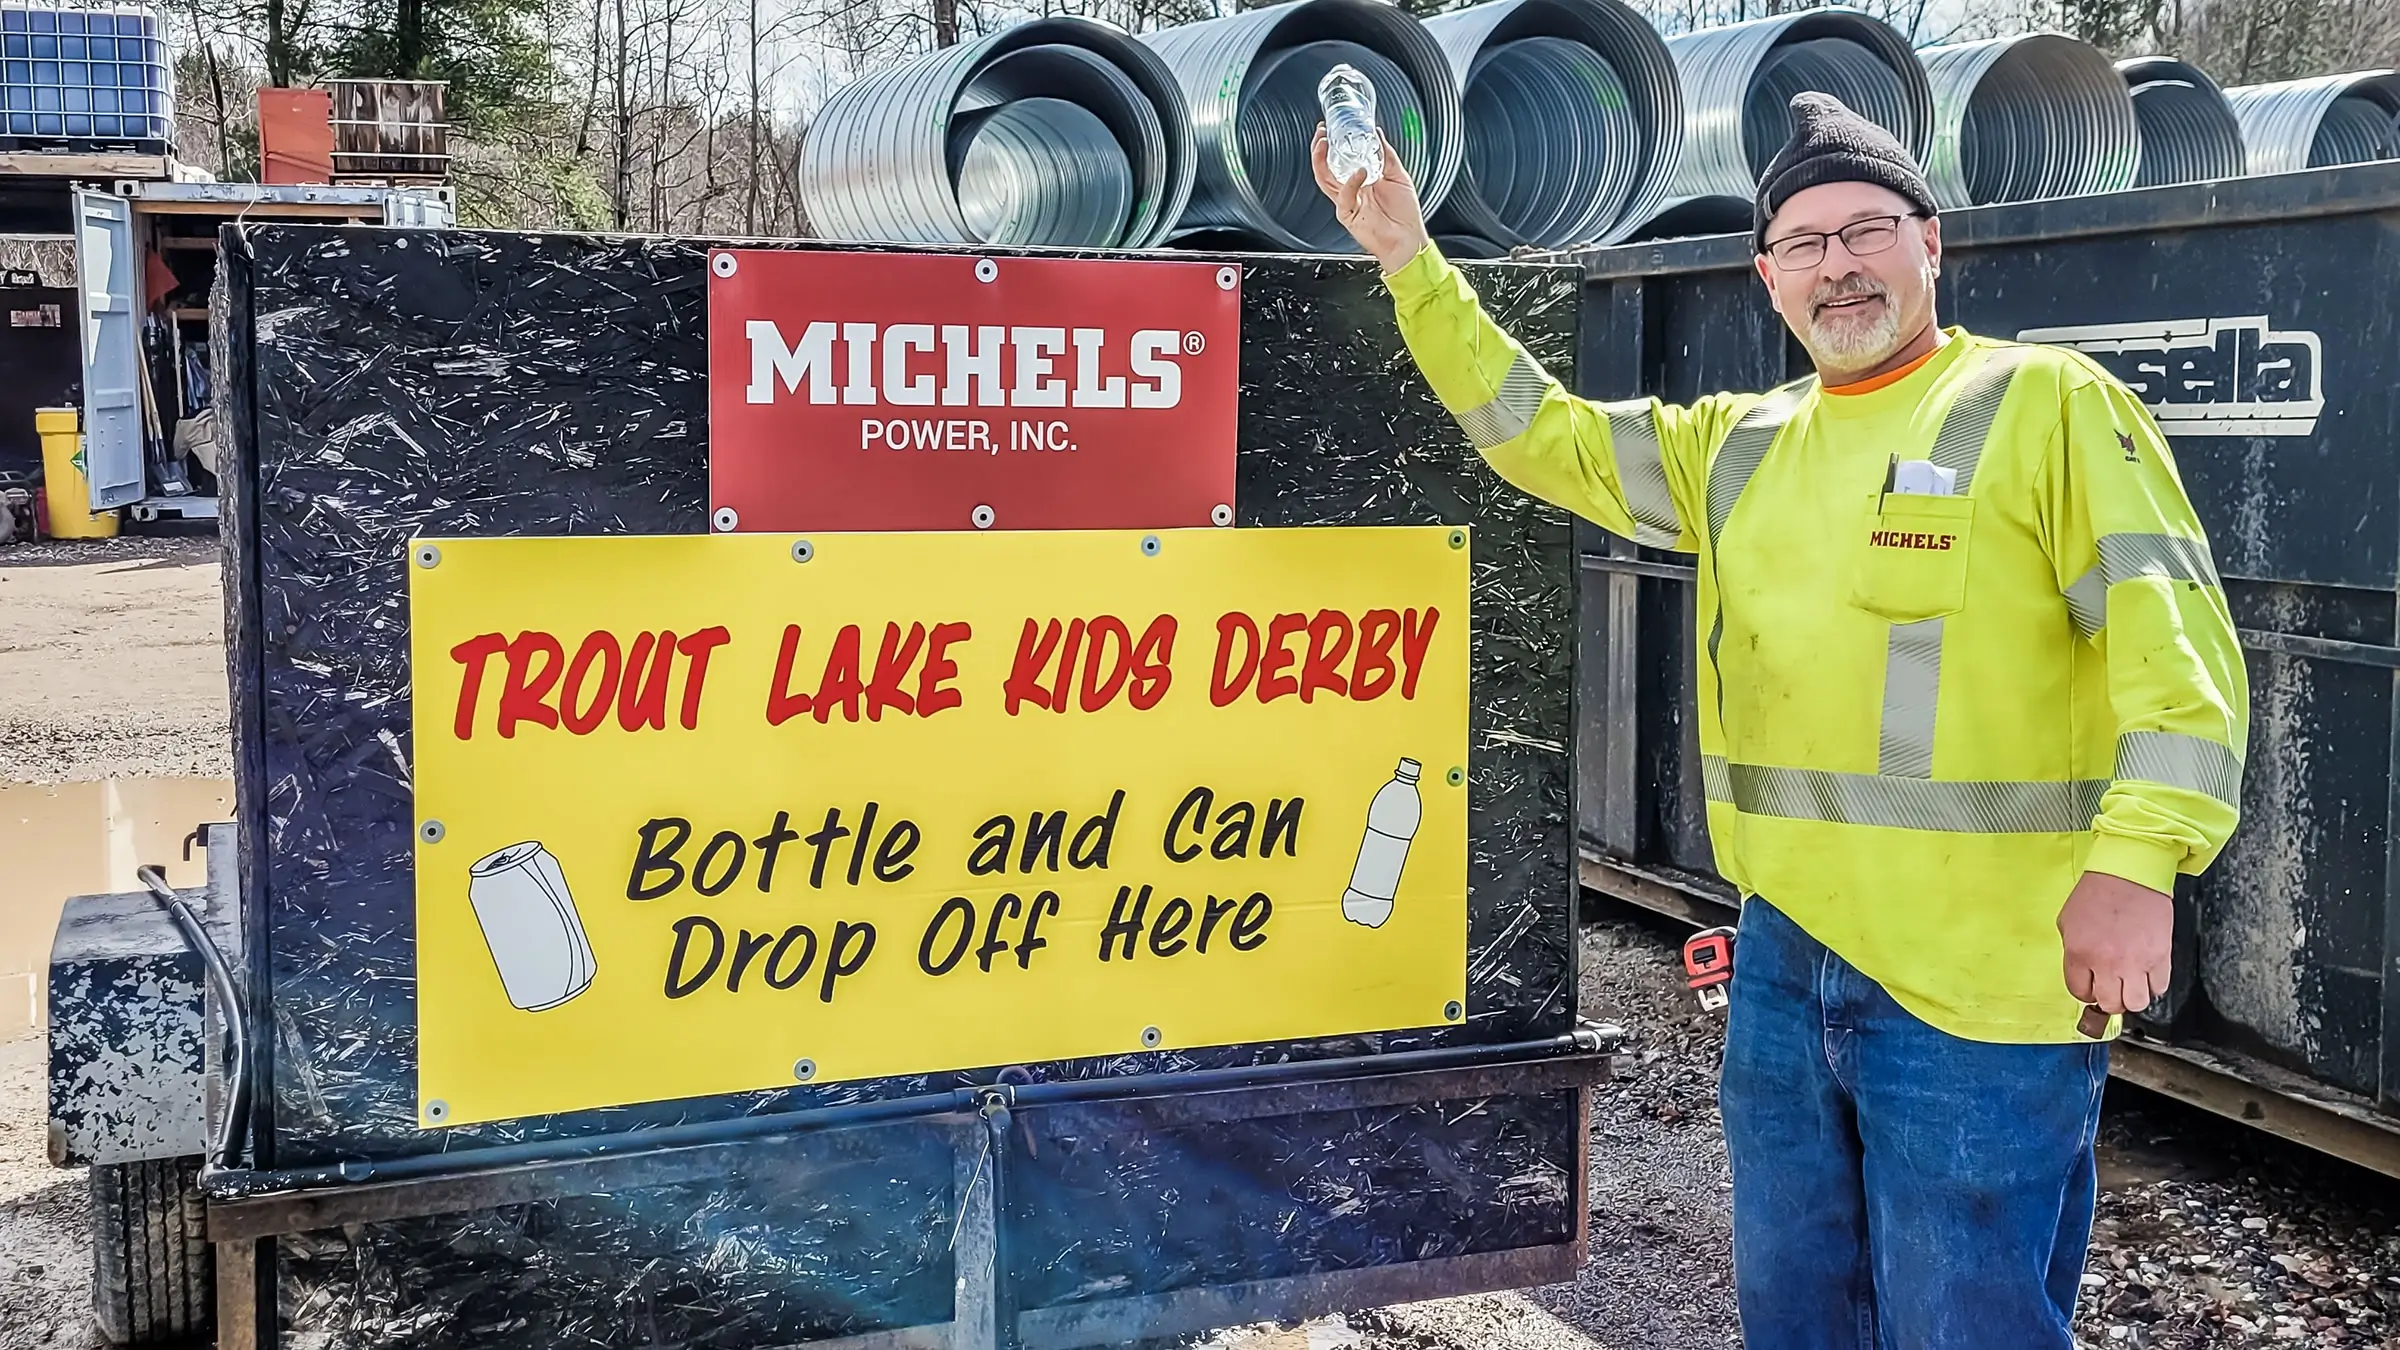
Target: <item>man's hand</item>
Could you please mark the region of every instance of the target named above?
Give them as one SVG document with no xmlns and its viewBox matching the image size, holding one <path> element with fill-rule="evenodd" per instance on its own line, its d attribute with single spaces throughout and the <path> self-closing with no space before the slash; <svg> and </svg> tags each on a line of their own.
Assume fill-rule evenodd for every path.
<svg viewBox="0 0 2400 1350">
<path fill-rule="evenodd" d="M 2065 985 L 2074 997 L 2109 1014 L 2138 1012 L 2166 994 L 2171 973 L 2173 908 L 2172 897 L 2112 875 L 2088 871 L 2080 878 L 2056 921 L 2064 942 Z"/>
<path fill-rule="evenodd" d="M 1367 185 L 1363 169 L 1346 181 L 1335 178 L 1329 165 L 1327 133 L 1321 124 L 1313 140 L 1312 153 L 1316 183 L 1334 205 L 1337 219 L 1364 250 L 1374 257 L 1387 277 L 1404 266 L 1429 242 L 1423 211 L 1413 183 L 1387 140 L 1382 140 L 1382 179 Z"/>
</svg>

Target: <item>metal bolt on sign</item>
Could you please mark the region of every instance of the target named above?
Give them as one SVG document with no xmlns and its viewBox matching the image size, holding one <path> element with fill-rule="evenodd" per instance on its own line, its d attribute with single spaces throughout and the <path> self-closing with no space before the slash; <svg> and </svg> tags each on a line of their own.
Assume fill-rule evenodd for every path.
<svg viewBox="0 0 2400 1350">
<path fill-rule="evenodd" d="M 445 1120 L 449 1114 L 449 1108 L 445 1100 L 435 1099 L 425 1103 L 424 1113 L 427 1120 L 433 1122 L 438 1123 Z"/>
<path fill-rule="evenodd" d="M 1159 555 L 1163 547 L 1162 542 L 1157 534 L 1148 534 L 1142 537 L 1140 544 L 1141 552 L 1147 557 L 1155 557 Z"/>
<path fill-rule="evenodd" d="M 812 560 L 814 555 L 813 544 L 809 541 L 804 539 L 795 541 L 792 545 L 790 551 L 791 557 L 795 562 L 804 564 Z"/>
<path fill-rule="evenodd" d="M 431 544 L 418 545 L 414 552 L 414 560 L 420 568 L 430 569 L 438 566 L 441 559 L 440 548 Z"/>
<path fill-rule="evenodd" d="M 1448 533 L 1447 542 L 1453 550 L 1463 548 L 1467 545 L 1469 536 L 1466 530 L 1455 528 Z"/>
<path fill-rule="evenodd" d="M 1463 1015 L 1463 1005 L 1458 1001 L 1454 1000 L 1447 1003 L 1444 1008 L 1444 1019 L 1450 1021 L 1456 1021 L 1461 1019 Z"/>
<path fill-rule="evenodd" d="M 1213 525 L 1220 528 L 1231 527 L 1235 522 L 1234 508 L 1229 504 L 1221 503 L 1214 506 L 1211 511 L 1211 520 Z"/>
<path fill-rule="evenodd" d="M 992 507 L 988 505 L 976 505 L 971 514 L 971 521 L 976 529 L 990 529 L 995 522 L 996 515 Z"/>
<path fill-rule="evenodd" d="M 1220 289 L 1229 291 L 1234 289 L 1238 283 L 1239 277 L 1239 269 L 1232 266 L 1226 266 L 1219 269 L 1216 276 L 1216 282 Z"/>
<path fill-rule="evenodd" d="M 817 1067 L 813 1059 L 801 1058 L 794 1064 L 793 1073 L 795 1080 L 799 1082 L 809 1082 L 816 1076 Z"/>
<path fill-rule="evenodd" d="M 736 258 L 730 253 L 719 252 L 712 258 L 711 265 L 715 274 L 721 277 L 731 277 L 736 273 L 738 265 Z"/>
<path fill-rule="evenodd" d="M 712 518 L 712 523 L 717 532 L 731 532 L 738 526 L 739 515 L 733 507 L 720 507 Z"/>
<path fill-rule="evenodd" d="M 440 843 L 446 835 L 446 827 L 439 819 L 427 819 L 420 824 L 418 831 L 419 837 L 426 843 Z"/>
<path fill-rule="evenodd" d="M 1463 767 L 1453 766 L 1447 772 L 1445 776 L 1448 784 L 1454 787 L 1462 786 L 1466 780 L 1466 774 Z"/>
<path fill-rule="evenodd" d="M 989 284 L 996 280 L 998 271 L 997 263 L 992 258 L 982 258 L 977 260 L 974 271 L 977 281 Z"/>
<path fill-rule="evenodd" d="M 1161 1044 L 1163 1037 L 1159 1028 L 1154 1026 L 1144 1028 L 1141 1034 L 1141 1041 L 1144 1048 L 1155 1049 Z"/>
</svg>

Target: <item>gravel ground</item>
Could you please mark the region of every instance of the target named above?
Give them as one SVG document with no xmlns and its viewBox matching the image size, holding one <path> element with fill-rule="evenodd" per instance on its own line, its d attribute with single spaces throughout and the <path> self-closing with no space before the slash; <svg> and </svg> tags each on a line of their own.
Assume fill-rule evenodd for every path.
<svg viewBox="0 0 2400 1350">
<path fill-rule="evenodd" d="M 1672 924 L 1607 909 L 1584 934 L 1583 1014 L 1627 1029 L 1616 1080 L 1595 1091 L 1590 1262 L 1571 1285 L 1370 1310 L 1298 1326 L 1238 1328 L 1205 1341 L 1212 1350 L 1709 1350 L 1739 1345 L 1731 1288 L 1728 1177 L 1713 1092 L 1722 1021 L 1700 1013 L 1681 984 Z M 2102 1144 L 2103 1192 L 2078 1333 L 2094 1349 L 2291 1346 L 2400 1347 L 2400 1186 L 2131 1089 L 2112 1087 Z M 0 781 L 34 782 L 118 776 L 228 773 L 215 540 L 202 536 L 10 547 L 0 557 Z M 0 1346 L 92 1347 L 84 1177 L 46 1163 L 39 1040 L 0 1043 Z"/>
<path fill-rule="evenodd" d="M 213 533 L 44 543 L 0 549 L 0 782 L 51 782 L 128 775 L 226 776 L 230 770 L 217 544 Z"/>
<path fill-rule="evenodd" d="M 0 1346 L 82 1350 L 103 1345 L 89 1312 L 90 1276 L 87 1182 L 83 1171 L 51 1168 L 44 1154 L 43 1048 L 39 1038 L 0 1043 Z"/>
</svg>

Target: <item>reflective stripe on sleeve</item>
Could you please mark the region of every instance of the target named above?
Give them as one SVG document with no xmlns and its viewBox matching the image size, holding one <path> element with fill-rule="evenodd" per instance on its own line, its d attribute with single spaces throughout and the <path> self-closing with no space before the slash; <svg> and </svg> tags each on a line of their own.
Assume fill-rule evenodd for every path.
<svg viewBox="0 0 2400 1350">
<path fill-rule="evenodd" d="M 1670 548 L 1681 538 L 1682 528 L 1666 475 L 1655 419 L 1648 400 L 1601 405 L 1609 426 L 1619 485 L 1635 528 L 1634 541 L 1653 547 Z"/>
<path fill-rule="evenodd" d="M 2119 737 L 2116 772 L 2119 781 L 2136 780 L 2202 793 L 2238 810 L 2240 806 L 2241 758 L 2228 746 L 2206 738 L 2175 733 L 2133 732 Z"/>
<path fill-rule="evenodd" d="M 1540 365 L 1522 352 L 1517 354 L 1493 398 L 1478 407 L 1453 413 L 1457 421 L 1477 450 L 1493 449 L 1526 433 L 1552 382 Z"/>
<path fill-rule="evenodd" d="M 1965 834 L 2073 833 L 2088 829 L 2111 782 L 2107 780 L 2033 781 L 1949 781 L 1740 764 L 1708 756 L 1702 765 L 1712 800 L 1726 801 L 1747 815 Z"/>
<path fill-rule="evenodd" d="M 2172 535 L 2133 533 L 2103 535 L 2097 542 L 2098 561 L 2063 592 L 2072 619 L 2079 632 L 2088 640 L 2106 626 L 2107 590 L 2121 582 L 2152 576 L 2222 587 L 2205 541 Z"/>
</svg>

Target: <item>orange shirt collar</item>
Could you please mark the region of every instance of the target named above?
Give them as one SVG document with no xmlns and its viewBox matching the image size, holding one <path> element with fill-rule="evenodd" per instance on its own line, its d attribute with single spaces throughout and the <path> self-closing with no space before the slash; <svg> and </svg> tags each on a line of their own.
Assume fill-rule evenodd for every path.
<svg viewBox="0 0 2400 1350">
<path fill-rule="evenodd" d="M 1920 369 L 1942 351 L 1946 343 L 1937 343 L 1934 348 L 1901 367 L 1864 380 L 1840 386 L 1826 386 L 1822 392 L 1830 395 L 1849 396 L 1868 394 L 1897 383 Z"/>
</svg>

